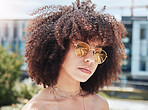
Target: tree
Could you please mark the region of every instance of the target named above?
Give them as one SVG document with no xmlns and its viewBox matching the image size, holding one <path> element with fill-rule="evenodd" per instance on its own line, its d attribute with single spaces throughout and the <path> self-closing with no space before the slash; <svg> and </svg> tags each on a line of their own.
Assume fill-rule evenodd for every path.
<svg viewBox="0 0 148 110">
<path fill-rule="evenodd" d="M 8 48 L 4 50 L 2 46 L 0 46 L 0 106 L 5 105 L 9 105 L 13 103 L 16 103 L 17 101 L 17 93 L 14 89 L 13 91 L 14 84 L 15 86 L 15 81 L 19 78 L 21 74 L 21 70 L 20 69 L 23 64 L 23 60 L 22 56 L 19 55 L 18 52 L 12 52 L 10 53 Z"/>
</svg>

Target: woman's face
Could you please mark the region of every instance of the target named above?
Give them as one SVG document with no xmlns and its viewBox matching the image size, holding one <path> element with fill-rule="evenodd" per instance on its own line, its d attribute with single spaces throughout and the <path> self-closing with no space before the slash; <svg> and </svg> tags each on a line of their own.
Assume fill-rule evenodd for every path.
<svg viewBox="0 0 148 110">
<path fill-rule="evenodd" d="M 73 41 L 73 43 L 72 43 L 70 43 L 70 47 L 65 57 L 65 59 L 62 65 L 61 70 L 62 70 L 64 74 L 66 74 L 75 80 L 79 81 L 80 82 L 84 82 L 86 81 L 92 76 L 96 69 L 98 65 L 95 61 L 93 54 L 93 50 L 90 50 L 86 56 L 82 57 L 77 56 L 75 53 L 75 45 L 73 44 L 74 42 L 76 44 L 80 42 L 83 42 L 81 41 Z M 99 42 L 97 41 L 95 42 L 89 42 L 90 49 L 93 49 L 99 45 Z"/>
</svg>

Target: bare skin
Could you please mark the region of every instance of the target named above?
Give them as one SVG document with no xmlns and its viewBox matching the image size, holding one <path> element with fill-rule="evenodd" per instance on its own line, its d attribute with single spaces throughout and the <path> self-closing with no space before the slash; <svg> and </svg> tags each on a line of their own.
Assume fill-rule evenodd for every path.
<svg viewBox="0 0 148 110">
<path fill-rule="evenodd" d="M 23 107 L 22 110 L 59 110 L 57 101 L 54 98 L 53 93 L 49 93 L 49 88 L 43 90 L 39 93 Z M 95 95 L 90 94 L 84 97 L 84 101 L 86 109 L 87 110 L 109 110 L 108 104 L 107 102 L 102 96 L 94 94 Z M 83 97 L 81 96 L 79 96 L 75 98 L 74 99 L 58 97 L 58 98 L 60 102 L 60 106 L 61 110 L 83 110 Z"/>
<path fill-rule="evenodd" d="M 108 104 L 106 100 L 102 97 L 100 95 L 94 94 L 89 94 L 85 96 L 84 97 L 84 105 L 83 103 L 83 96 L 78 96 L 74 98 L 67 98 L 56 95 L 56 100 L 53 94 L 54 93 L 49 91 L 51 91 L 50 88 L 47 88 L 43 90 L 38 94 L 23 107 L 22 110 L 83 110 L 85 105 L 86 110 L 109 110 Z M 70 48 L 66 55 L 66 56 L 60 70 L 57 84 L 55 86 L 59 88 L 61 90 L 67 92 L 73 93 L 80 90 L 80 82 L 84 82 L 86 81 L 92 76 L 98 65 L 94 60 L 93 51 L 91 51 L 84 57 L 79 57 L 74 54 L 74 51 L 75 49 L 73 44 L 70 44 Z M 89 42 L 90 48 L 94 48 L 98 46 L 99 42 L 98 41 L 96 42 Z M 84 67 L 89 69 L 92 72 L 89 74 L 84 73 L 78 68 L 84 68 Z M 78 41 L 74 41 L 74 43 L 80 42 Z M 58 102 L 59 100 L 59 104 L 58 106 Z M 85 91 L 82 92 L 85 93 Z"/>
</svg>

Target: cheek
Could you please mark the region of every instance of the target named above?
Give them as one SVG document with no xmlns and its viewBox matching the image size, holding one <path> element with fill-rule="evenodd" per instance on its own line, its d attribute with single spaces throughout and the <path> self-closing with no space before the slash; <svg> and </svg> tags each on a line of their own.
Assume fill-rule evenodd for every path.
<svg viewBox="0 0 148 110">
<path fill-rule="evenodd" d="M 95 73 L 96 68 L 97 70 L 98 64 L 96 64 L 92 67 L 95 67 L 93 69 Z"/>
<path fill-rule="evenodd" d="M 65 67 L 70 69 L 71 68 L 75 66 L 76 66 L 77 62 L 77 59 L 73 51 L 71 50 L 69 51 L 68 51 L 65 57 L 64 61 L 62 65 L 65 66 Z"/>
</svg>

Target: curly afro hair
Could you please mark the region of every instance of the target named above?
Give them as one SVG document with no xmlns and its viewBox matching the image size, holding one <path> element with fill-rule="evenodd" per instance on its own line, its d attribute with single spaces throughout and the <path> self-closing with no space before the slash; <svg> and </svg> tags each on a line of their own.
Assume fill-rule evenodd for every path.
<svg viewBox="0 0 148 110">
<path fill-rule="evenodd" d="M 60 68 L 66 54 L 69 48 L 69 41 L 76 40 L 74 39 L 79 39 L 85 42 L 93 39 L 97 40 L 97 39 L 101 40 L 104 44 L 103 50 L 107 51 L 108 57 L 104 63 L 99 65 L 98 66 L 95 72 L 86 82 L 80 82 L 81 88 L 89 93 L 96 93 L 106 85 L 107 86 L 111 84 L 113 80 L 118 80 L 120 73 L 122 73 L 121 67 L 123 58 L 126 58 L 125 47 L 121 39 L 124 38 L 127 32 L 123 24 L 117 21 L 114 16 L 100 12 L 95 10 L 96 5 L 91 2 L 91 0 L 83 1 L 78 0 L 75 2 L 71 4 L 73 5 L 67 6 L 56 5 L 46 6 L 38 9 L 31 14 L 37 17 L 29 20 L 28 25 L 25 30 L 27 39 L 25 47 L 26 47 L 25 52 L 26 62 L 28 65 L 26 69 L 30 76 L 33 81 L 34 79 L 36 83 L 44 85 L 45 88 L 51 86 L 56 85 L 58 77 Z"/>
</svg>

